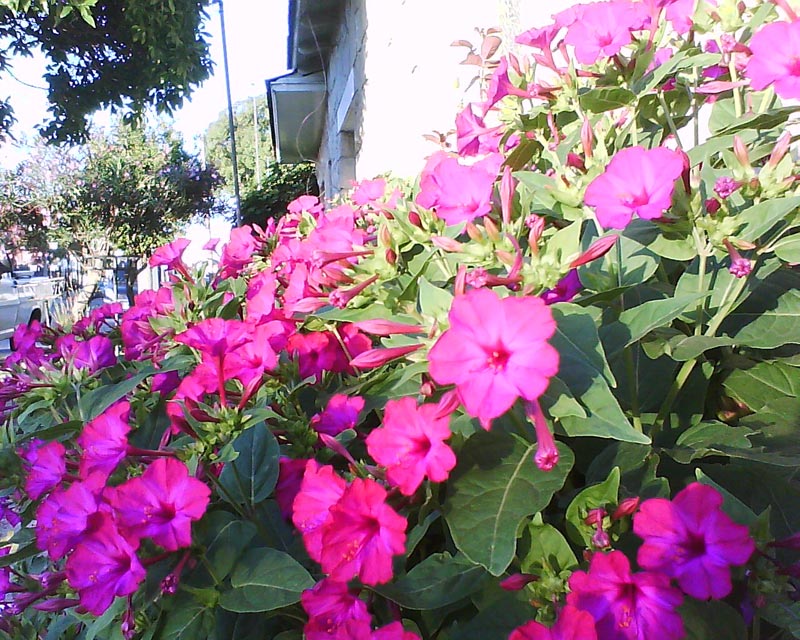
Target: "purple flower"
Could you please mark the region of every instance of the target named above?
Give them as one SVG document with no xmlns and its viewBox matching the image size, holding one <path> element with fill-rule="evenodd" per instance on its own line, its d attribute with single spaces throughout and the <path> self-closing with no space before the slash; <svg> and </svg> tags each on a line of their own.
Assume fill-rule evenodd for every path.
<svg viewBox="0 0 800 640">
<path fill-rule="evenodd" d="M 130 427 L 128 423 L 130 410 L 129 401 L 123 400 L 106 409 L 102 414 L 86 424 L 77 441 L 82 450 L 79 467 L 80 477 L 85 480 L 91 475 L 99 472 L 105 480 L 111 474 L 126 454 L 128 445 L 127 437 Z"/>
<path fill-rule="evenodd" d="M 364 407 L 364 399 L 359 396 L 348 397 L 342 394 L 335 394 L 330 399 L 323 412 L 315 415 L 311 418 L 310 426 L 318 432 L 334 436 L 347 429 L 353 429 L 357 424 L 360 412 Z"/>
<path fill-rule="evenodd" d="M 558 282 L 554 288 L 544 291 L 540 296 L 546 305 L 550 305 L 559 302 L 567 302 L 571 300 L 580 292 L 583 287 L 578 275 L 577 269 L 572 269 Z"/>
<path fill-rule="evenodd" d="M 74 367 L 78 369 L 86 369 L 88 373 L 92 374 L 102 369 L 116 364 L 116 357 L 114 351 L 114 345 L 110 338 L 101 335 L 97 335 L 86 341 L 76 342 L 68 357 L 71 361 Z"/>
<path fill-rule="evenodd" d="M 628 559 L 621 551 L 613 551 L 607 554 L 598 552 L 593 555 L 588 572 L 575 571 L 569 579 L 570 592 L 567 597 L 567 603 L 590 613 L 595 620 L 598 638 L 605 640 L 678 640 L 684 637 L 685 633 L 681 617 L 677 610 L 683 599 L 681 592 L 670 585 L 670 579 L 665 575 L 653 572 L 631 573 Z"/>
<path fill-rule="evenodd" d="M 34 440 L 21 454 L 28 471 L 25 482 L 25 490 L 31 499 L 35 500 L 58 485 L 66 472 L 65 447 L 58 442 L 45 443 L 40 440 Z"/>
<path fill-rule="evenodd" d="M 722 495 L 714 488 L 697 483 L 692 483 L 676 495 L 672 501 L 657 498 L 644 501 L 634 518 L 634 532 L 645 541 L 636 555 L 640 566 L 675 578 L 684 592 L 697 599 L 722 598 L 732 592 L 730 565 L 745 565 L 756 547 L 746 527 L 735 523 L 722 510 Z"/>
<path fill-rule="evenodd" d="M 55 491 L 45 499 L 36 511 L 36 529 L 37 547 L 42 550 L 46 550 L 52 560 L 59 560 L 71 549 L 88 527 L 91 516 L 98 511 L 99 505 L 97 494 L 99 488 L 94 483 L 74 482 L 68 489 Z"/>
</svg>

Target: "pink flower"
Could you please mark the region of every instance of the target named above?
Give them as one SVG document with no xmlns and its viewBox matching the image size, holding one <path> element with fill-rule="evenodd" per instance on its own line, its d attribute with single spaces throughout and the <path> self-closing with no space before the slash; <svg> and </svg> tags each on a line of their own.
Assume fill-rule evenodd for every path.
<svg viewBox="0 0 800 640">
<path fill-rule="evenodd" d="M 323 412 L 313 416 L 310 422 L 310 426 L 319 433 L 335 436 L 347 429 L 354 429 L 358 421 L 359 413 L 363 410 L 365 402 L 363 398 L 359 396 L 349 397 L 343 394 L 336 394 L 330 398 Z"/>
<path fill-rule="evenodd" d="M 420 191 L 415 200 L 419 206 L 435 210 L 437 216 L 450 225 L 469 221 L 485 215 L 491 211 L 493 186 L 500 167 L 504 159 L 502 154 L 494 153 L 471 165 L 461 164 L 458 157 L 442 152 L 437 152 L 430 157 L 421 175 L 420 184 Z"/>
<path fill-rule="evenodd" d="M 697 599 L 722 598 L 732 592 L 730 565 L 744 565 L 756 549 L 747 527 L 734 523 L 722 510 L 722 495 L 714 488 L 693 482 L 676 495 L 672 501 L 659 498 L 644 501 L 634 519 L 634 532 L 645 541 L 638 551 L 637 560 L 640 566 L 675 578 L 684 592 Z"/>
<path fill-rule="evenodd" d="M 489 84 L 487 91 L 487 99 L 483 105 L 484 111 L 488 111 L 491 107 L 507 95 L 511 95 L 521 97 L 531 97 L 531 92 L 526 90 L 520 89 L 511 82 L 508 73 L 508 59 L 503 57 L 493 72 Z"/>
<path fill-rule="evenodd" d="M 122 528 L 139 538 L 148 537 L 168 551 L 173 551 L 191 545 L 191 522 L 200 519 L 205 512 L 209 501 L 210 491 L 209 487 L 189 474 L 185 463 L 173 458 L 158 458 L 147 466 L 142 476 L 131 479 L 109 492 L 109 502 L 114 509 L 117 520 Z"/>
<path fill-rule="evenodd" d="M 531 621 L 518 628 L 509 636 L 509 640 L 598 640 L 594 620 L 591 614 L 568 605 L 559 612 L 557 621 L 550 629 L 537 622 Z"/>
<path fill-rule="evenodd" d="M 308 460 L 299 492 L 294 501 L 293 506 L 292 521 L 303 536 L 303 540 L 310 557 L 315 561 L 320 562 L 322 551 L 324 527 L 331 519 L 330 510 L 332 506 L 336 504 L 344 493 L 346 486 L 345 481 L 336 474 L 332 466 L 328 465 L 322 467 L 314 460 Z"/>
<path fill-rule="evenodd" d="M 620 550 L 607 553 L 596 552 L 592 557 L 589 572 L 575 571 L 569 578 L 570 592 L 567 596 L 567 604 L 588 612 L 595 618 L 597 635 L 604 640 L 681 640 L 685 635 L 682 619 L 677 610 L 683 599 L 681 592 L 670 585 L 670 579 L 663 574 L 651 572 L 631 574 L 628 558 Z"/>
<path fill-rule="evenodd" d="M 386 187 L 386 181 L 382 177 L 374 180 L 364 180 L 356 185 L 351 197 L 353 202 L 357 205 L 361 206 L 375 202 L 384 196 Z"/>
<path fill-rule="evenodd" d="M 350 625 L 361 629 L 367 639 L 371 630 L 371 618 L 365 602 L 359 598 L 357 590 L 348 588 L 347 583 L 335 581 L 327 578 L 319 582 L 311 589 L 304 591 L 301 595 L 302 606 L 310 618 L 304 629 L 305 637 L 309 640 L 328 640 L 335 637 L 340 637 L 338 633 L 341 628 Z"/>
<path fill-rule="evenodd" d="M 405 631 L 401 622 L 395 621 L 373 632 L 371 636 L 370 640 L 420 640 L 419 636 L 412 632 Z"/>
<path fill-rule="evenodd" d="M 165 266 L 169 269 L 175 269 L 179 266 L 185 268 L 182 261 L 182 255 L 191 242 L 188 238 L 179 238 L 171 242 L 156 249 L 149 259 L 149 267 Z"/>
<path fill-rule="evenodd" d="M 250 321 L 258 321 L 269 316 L 273 312 L 275 304 L 275 295 L 277 284 L 277 280 L 274 274 L 270 270 L 265 270 L 250 279 L 246 296 L 247 300 L 247 312 L 246 319 Z"/>
<path fill-rule="evenodd" d="M 116 365 L 116 359 L 113 342 L 107 336 L 97 335 L 86 341 L 75 342 L 73 347 L 65 357 L 76 369 L 85 369 L 89 374 L 93 374 L 101 369 Z"/>
<path fill-rule="evenodd" d="M 571 300 L 582 290 L 583 286 L 578 275 L 577 269 L 571 269 L 552 289 L 548 289 L 541 293 L 541 297 L 547 305 L 559 302 L 567 302 Z"/>
<path fill-rule="evenodd" d="M 558 371 L 559 353 L 546 341 L 555 333 L 556 327 L 551 312 L 541 299 L 534 297 L 509 297 L 501 299 L 490 289 L 475 289 L 455 298 L 449 314 L 450 328 L 441 335 L 429 352 L 429 372 L 434 381 L 440 384 L 455 384 L 460 399 L 468 414 L 479 418 L 486 429 L 493 419 L 505 413 L 519 397 L 534 401 L 546 390 L 550 378 Z"/>
<path fill-rule="evenodd" d="M 118 532 L 110 515 L 101 513 L 98 524 L 91 533 L 82 539 L 68 559 L 66 565 L 67 580 L 72 587 L 78 590 L 81 604 L 91 613 L 96 616 L 102 615 L 112 603 L 115 596 L 125 596 L 133 593 L 144 579 L 146 572 L 135 554 L 135 549 Z"/>
<path fill-rule="evenodd" d="M 77 439 L 77 443 L 82 450 L 79 466 L 79 474 L 82 479 L 87 479 L 91 474 L 98 473 L 107 479 L 127 453 L 128 442 L 127 435 L 130 430 L 129 422 L 130 405 L 127 400 L 122 400 L 109 407 L 99 416 L 85 425 L 81 434 Z"/>
<path fill-rule="evenodd" d="M 252 229 L 248 224 L 242 227 L 235 228 L 231 231 L 230 240 L 222 249 L 219 265 L 219 278 L 236 277 L 244 267 L 251 263 L 252 255 L 260 248 L 261 243 L 256 240 L 252 234 Z"/>
<path fill-rule="evenodd" d="M 305 334 L 297 333 L 290 337 L 287 346 L 287 351 L 298 359 L 299 367 L 299 374 L 301 378 L 313 377 L 319 381 L 323 372 L 328 371 L 340 372 L 345 370 L 348 365 L 340 345 L 333 334 L 325 330 Z"/>
<path fill-rule="evenodd" d="M 586 189 L 585 204 L 596 209 L 597 219 L 603 227 L 625 228 L 635 214 L 644 219 L 658 219 L 671 205 L 675 181 L 683 174 L 684 162 L 681 153 L 662 147 L 647 150 L 642 147 L 632 147 L 621 150 L 614 156 L 603 174 L 594 179 Z"/>
<path fill-rule="evenodd" d="M 323 210 L 323 206 L 317 196 L 308 195 L 304 195 L 297 198 L 287 205 L 287 212 L 295 214 L 301 214 L 306 211 L 316 218 Z"/>
<path fill-rule="evenodd" d="M 600 57 L 608 58 L 617 54 L 621 49 L 632 42 L 631 31 L 642 28 L 642 15 L 631 3 L 610 1 L 578 6 L 579 18 L 569 25 L 564 43 L 575 46 L 575 57 L 581 64 L 588 65 L 594 64 Z"/>
<path fill-rule="evenodd" d="M 371 431 L 366 441 L 368 451 L 375 461 L 387 469 L 387 480 L 399 488 L 404 495 L 412 496 L 426 476 L 434 482 L 445 482 L 456 463 L 456 455 L 445 442 L 451 435 L 448 414 L 442 414 L 439 406 L 431 404 L 418 406 L 413 398 L 407 397 L 387 402 L 382 427 Z"/>
<path fill-rule="evenodd" d="M 407 521 L 386 503 L 387 491 L 373 480 L 356 478 L 330 510 L 331 520 L 323 525 L 320 565 L 333 580 L 346 581 L 358 576 L 364 584 L 373 585 L 384 583 L 392 579 L 392 560 L 394 555 L 403 554 L 405 547 Z"/>
<path fill-rule="evenodd" d="M 65 490 L 54 491 L 40 505 L 36 512 L 36 531 L 37 547 L 42 550 L 46 550 L 51 559 L 57 560 L 63 557 L 74 545 L 89 526 L 90 517 L 97 512 L 100 506 L 97 495 L 99 488 L 94 482 L 74 482 Z"/>
<path fill-rule="evenodd" d="M 785 99 L 800 98 L 800 22 L 774 22 L 764 26 L 754 34 L 749 44 L 752 54 L 748 62 L 746 72 L 751 81 L 751 87 L 755 90 L 762 90 L 773 84 L 778 96 Z"/>
<path fill-rule="evenodd" d="M 292 459 L 281 455 L 279 461 L 279 475 L 275 491 L 275 497 L 282 515 L 284 519 L 289 520 L 292 515 L 292 505 L 299 491 L 308 459 Z"/>
<path fill-rule="evenodd" d="M 466 156 L 497 152 L 499 143 L 502 136 L 502 126 L 487 127 L 482 118 L 475 114 L 472 104 L 468 104 L 456 117 L 457 149 L 459 154 Z"/>
<path fill-rule="evenodd" d="M 25 480 L 25 491 L 31 499 L 35 500 L 58 485 L 61 481 L 66 472 L 65 447 L 60 443 L 55 441 L 47 443 L 37 439 L 31 442 L 20 455 L 26 464 L 27 474 Z"/>
</svg>

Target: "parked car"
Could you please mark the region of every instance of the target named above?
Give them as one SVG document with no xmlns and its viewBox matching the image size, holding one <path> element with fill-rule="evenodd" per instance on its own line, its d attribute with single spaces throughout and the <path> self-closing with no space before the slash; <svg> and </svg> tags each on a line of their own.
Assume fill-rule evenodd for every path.
<svg viewBox="0 0 800 640">
<path fill-rule="evenodd" d="M 60 280 L 43 277 L 26 277 L 20 278 L 16 269 L 13 273 L 9 272 L 0 274 L 0 340 L 11 338 L 17 325 L 21 323 L 30 323 L 35 320 L 47 322 L 49 309 L 52 302 L 59 294 Z"/>
</svg>

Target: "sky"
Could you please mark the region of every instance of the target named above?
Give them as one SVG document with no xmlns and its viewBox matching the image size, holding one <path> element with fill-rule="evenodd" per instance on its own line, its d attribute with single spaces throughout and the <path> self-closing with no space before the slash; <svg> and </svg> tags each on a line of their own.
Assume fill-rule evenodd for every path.
<svg viewBox="0 0 800 640">
<path fill-rule="evenodd" d="M 282 74 L 287 70 L 286 52 L 287 46 L 288 0 L 224 0 L 224 8 L 232 99 L 234 102 L 265 93 L 265 80 Z M 191 100 L 175 114 L 173 126 L 183 134 L 188 150 L 198 151 L 200 137 L 207 127 L 227 106 L 223 68 L 223 55 L 219 9 L 216 3 L 208 8 L 208 18 L 205 25 L 215 66 L 214 75 L 194 91 Z M 47 118 L 46 90 L 42 77 L 46 63 L 42 56 L 15 60 L 11 75 L 0 77 L 0 97 L 11 97 L 18 122 L 13 132 L 16 138 L 35 137 L 35 127 Z M 25 158 L 25 147 L 18 144 L 7 143 L 0 146 L 0 166 L 10 168 Z M 97 119 L 101 124 L 106 118 L 100 115 Z"/>
</svg>

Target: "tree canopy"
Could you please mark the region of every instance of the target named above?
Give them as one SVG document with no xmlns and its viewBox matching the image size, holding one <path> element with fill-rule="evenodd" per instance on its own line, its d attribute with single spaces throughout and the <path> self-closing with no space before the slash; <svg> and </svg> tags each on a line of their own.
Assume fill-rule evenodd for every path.
<svg viewBox="0 0 800 640">
<path fill-rule="evenodd" d="M 256 164 L 256 149 L 257 145 L 261 180 L 267 176 L 269 165 L 276 162 L 271 140 L 269 113 L 265 95 L 236 102 L 234 106 L 234 125 L 237 153 L 237 164 L 241 191 L 245 196 L 258 187 Z M 229 190 L 233 191 L 233 173 L 231 155 L 228 114 L 226 109 L 209 126 L 204 135 L 207 160 L 217 167 Z"/>
<path fill-rule="evenodd" d="M 207 38 L 201 26 L 211 0 L 32 0 L 0 0 L 0 72 L 8 70 L 13 57 L 40 50 L 49 58 L 45 78 L 48 88 L 50 118 L 39 130 L 50 141 L 74 143 L 83 142 L 88 138 L 87 119 L 95 110 L 107 108 L 129 121 L 137 119 L 147 107 L 154 107 L 156 111 L 170 113 L 179 107 L 194 88 L 211 74 L 212 66 Z M 13 107 L 7 100 L 0 102 L 0 134 L 7 132 L 13 123 Z"/>
</svg>

